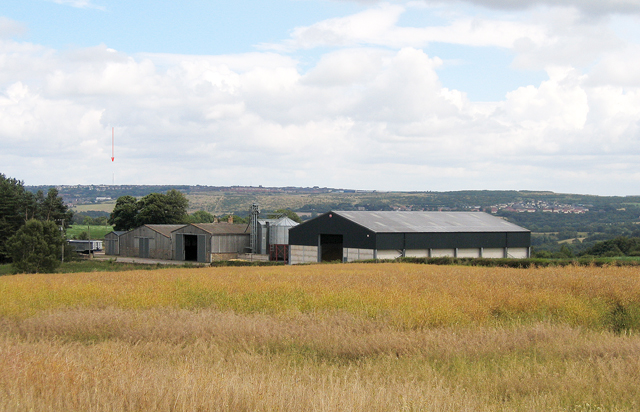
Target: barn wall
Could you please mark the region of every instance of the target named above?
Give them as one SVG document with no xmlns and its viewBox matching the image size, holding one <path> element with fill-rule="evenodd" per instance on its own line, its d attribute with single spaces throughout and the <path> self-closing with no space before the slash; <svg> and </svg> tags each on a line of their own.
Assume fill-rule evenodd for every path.
<svg viewBox="0 0 640 412">
<path fill-rule="evenodd" d="M 318 263 L 318 247 L 316 246 L 294 245 L 290 245 L 290 264 L 313 263 Z"/>
<path fill-rule="evenodd" d="M 343 248 L 343 259 L 345 262 L 349 262 L 374 259 L 374 250 L 370 249 L 347 248 Z"/>
<path fill-rule="evenodd" d="M 105 235 L 105 240 L 104 244 L 105 248 L 105 255 L 119 255 L 119 236 L 113 233 L 112 233 Z"/>
<path fill-rule="evenodd" d="M 377 250 L 376 253 L 376 258 L 379 259 L 394 259 L 402 256 L 402 252 L 398 250 Z"/>
<path fill-rule="evenodd" d="M 520 258 L 524 259 L 529 257 L 529 248 L 508 248 L 507 253 L 507 257 L 512 258 Z"/>
<path fill-rule="evenodd" d="M 480 257 L 480 248 L 458 248 L 457 250 L 456 257 L 461 258 L 476 258 Z"/>
<path fill-rule="evenodd" d="M 505 256 L 505 249 L 503 248 L 484 248 L 482 251 L 482 257 L 485 258 L 504 258 Z"/>
<path fill-rule="evenodd" d="M 431 257 L 455 257 L 455 250 L 456 249 L 453 248 L 449 249 L 432 249 L 431 252 Z"/>
<path fill-rule="evenodd" d="M 405 256 L 408 257 L 430 257 L 430 251 L 427 249 L 410 249 L 405 251 Z"/>
<path fill-rule="evenodd" d="M 246 248 L 250 247 L 250 234 L 215 235 L 211 235 L 211 254 L 222 254 L 235 253 L 234 259 L 238 253 L 243 253 Z"/>
<path fill-rule="evenodd" d="M 172 259 L 172 243 L 171 239 L 159 233 L 144 226 L 142 226 L 126 233 L 120 236 L 120 256 L 127 257 L 140 257 L 140 238 L 149 238 L 149 258 L 168 260 Z"/>
</svg>

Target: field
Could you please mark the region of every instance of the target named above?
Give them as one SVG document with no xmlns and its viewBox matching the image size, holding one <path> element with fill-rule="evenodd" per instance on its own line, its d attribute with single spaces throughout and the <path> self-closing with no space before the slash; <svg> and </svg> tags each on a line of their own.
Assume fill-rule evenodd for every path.
<svg viewBox="0 0 640 412">
<path fill-rule="evenodd" d="M 90 211 L 101 211 L 111 213 L 115 207 L 116 201 L 107 201 L 99 203 L 94 203 L 81 205 L 77 205 L 72 208 L 73 211 L 78 213 Z"/>
<path fill-rule="evenodd" d="M 104 239 L 105 235 L 113 231 L 113 226 L 79 225 L 71 225 L 66 231 L 67 238 L 71 239 L 76 236 L 83 232 L 91 233 L 91 239 Z"/>
<path fill-rule="evenodd" d="M 631 411 L 640 409 L 640 276 L 634 267 L 560 267 L 521 269 L 397 264 L 349 264 L 273 267 L 233 267 L 64 274 L 2 276 L 0 284 L 0 410 L 216 411 L 403 411 Z"/>
</svg>

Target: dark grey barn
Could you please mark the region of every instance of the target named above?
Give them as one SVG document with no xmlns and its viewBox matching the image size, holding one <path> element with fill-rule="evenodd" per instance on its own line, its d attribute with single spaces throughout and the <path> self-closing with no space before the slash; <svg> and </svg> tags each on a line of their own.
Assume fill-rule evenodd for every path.
<svg viewBox="0 0 640 412">
<path fill-rule="evenodd" d="M 430 257 L 449 256 L 453 257 L 526 258 L 530 256 L 531 238 L 531 231 L 494 216 L 480 212 L 405 212 L 331 211 L 290 229 L 289 233 L 290 259 L 291 264 L 324 261 L 351 261 L 369 259 L 390 259 L 403 256 L 412 257 Z"/>
</svg>

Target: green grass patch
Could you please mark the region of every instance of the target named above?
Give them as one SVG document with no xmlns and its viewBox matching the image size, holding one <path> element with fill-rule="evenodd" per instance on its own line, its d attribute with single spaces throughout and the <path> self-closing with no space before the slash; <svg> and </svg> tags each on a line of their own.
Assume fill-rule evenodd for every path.
<svg viewBox="0 0 640 412">
<path fill-rule="evenodd" d="M 113 231 L 113 226 L 76 225 L 71 225 L 66 231 L 66 235 L 68 239 L 72 239 L 77 236 L 84 232 L 90 233 L 90 239 L 95 240 L 104 239 L 105 235 Z"/>
<path fill-rule="evenodd" d="M 11 264 L 3 264 L 1 265 L 0 266 L 0 276 L 12 274 L 13 272 L 13 268 Z"/>
</svg>

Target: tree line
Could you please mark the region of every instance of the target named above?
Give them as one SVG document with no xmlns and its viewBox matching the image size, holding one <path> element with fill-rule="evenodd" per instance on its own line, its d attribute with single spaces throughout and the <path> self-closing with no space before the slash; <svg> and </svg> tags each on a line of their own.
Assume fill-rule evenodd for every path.
<svg viewBox="0 0 640 412">
<path fill-rule="evenodd" d="M 40 190 L 34 194 L 25 190 L 23 182 L 0 173 L 0 263 L 13 262 L 14 272 L 29 273 L 35 273 L 55 270 L 60 263 L 62 249 L 65 244 L 64 230 L 69 227 L 72 221 L 73 213 L 64 203 L 55 188 L 50 188 L 46 195 Z"/>
<path fill-rule="evenodd" d="M 165 194 L 159 193 L 152 193 L 139 199 L 129 195 L 119 197 L 113 210 L 109 217 L 108 224 L 112 225 L 116 231 L 127 231 L 146 224 L 178 224 L 201 223 L 212 223 L 217 220 L 215 215 L 201 210 L 188 215 L 188 199 L 179 191 L 172 189 Z M 286 216 L 299 223 L 302 221 L 297 214 L 289 209 L 279 209 L 269 214 L 269 218 Z M 249 218 L 245 218 L 235 215 L 224 215 L 217 218 L 221 222 L 227 221 L 231 216 L 234 223 L 245 224 L 249 223 Z"/>
</svg>

